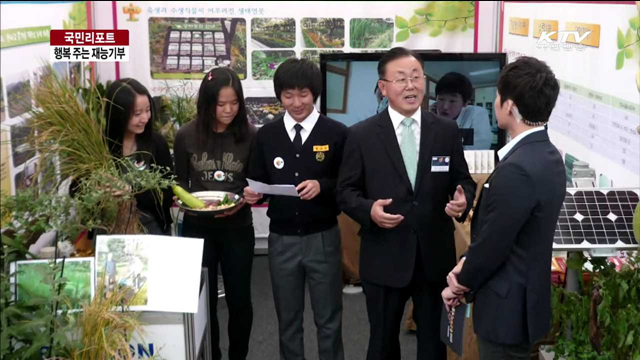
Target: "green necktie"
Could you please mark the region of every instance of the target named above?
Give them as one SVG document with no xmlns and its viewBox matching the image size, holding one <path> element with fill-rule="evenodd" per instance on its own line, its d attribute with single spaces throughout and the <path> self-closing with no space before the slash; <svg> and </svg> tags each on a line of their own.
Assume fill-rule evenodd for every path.
<svg viewBox="0 0 640 360">
<path fill-rule="evenodd" d="M 413 189 L 415 189 L 415 181 L 417 170 L 417 153 L 415 136 L 411 129 L 414 119 L 410 118 L 405 118 L 401 123 L 404 127 L 402 131 L 402 135 L 400 147 L 407 173 Z"/>
</svg>

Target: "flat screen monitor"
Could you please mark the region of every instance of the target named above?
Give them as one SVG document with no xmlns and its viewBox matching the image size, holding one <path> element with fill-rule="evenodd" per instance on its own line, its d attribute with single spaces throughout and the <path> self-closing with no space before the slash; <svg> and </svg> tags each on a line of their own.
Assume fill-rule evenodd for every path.
<svg viewBox="0 0 640 360">
<path fill-rule="evenodd" d="M 444 75 L 453 72 L 461 74 L 468 78 L 472 86 L 471 96 L 455 118 L 445 112 L 443 103 L 446 99 L 441 96 L 440 115 L 457 122 L 461 129 L 460 134 L 465 150 L 498 150 L 504 145 L 506 140 L 504 131 L 498 128 L 494 107 L 496 96 L 496 87 L 500 72 L 506 63 L 506 54 L 492 53 L 439 53 L 431 51 L 417 51 L 424 62 L 424 72 L 426 76 L 426 88 L 423 106 L 432 112 L 438 114 L 436 87 Z M 324 85 L 320 105 L 322 113 L 349 126 L 353 125 L 370 117 L 381 111 L 386 111 L 387 102 L 377 88 L 378 75 L 377 70 L 378 61 L 384 53 L 329 53 L 320 55 L 322 73 Z"/>
</svg>

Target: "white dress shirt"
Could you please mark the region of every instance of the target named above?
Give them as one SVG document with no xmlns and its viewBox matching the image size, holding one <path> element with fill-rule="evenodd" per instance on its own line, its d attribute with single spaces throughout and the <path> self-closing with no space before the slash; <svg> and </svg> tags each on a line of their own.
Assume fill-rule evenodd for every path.
<svg viewBox="0 0 640 360">
<path fill-rule="evenodd" d="M 497 152 L 500 161 L 507 154 L 508 154 L 511 149 L 520 141 L 525 137 L 530 134 L 540 131 L 545 130 L 545 126 L 540 126 L 528 130 L 524 132 L 523 132 L 517 136 L 508 143 Z"/>
<path fill-rule="evenodd" d="M 401 146 L 402 134 L 404 127 L 401 122 L 405 119 L 405 116 L 396 111 L 390 106 L 388 108 L 389 113 L 393 126 L 395 130 L 397 140 L 399 145 Z M 415 113 L 411 117 L 414 121 L 411 126 L 411 129 L 413 133 L 415 138 L 417 155 L 416 159 L 419 159 L 421 130 L 420 132 L 421 120 L 421 107 L 419 107 Z"/>
<path fill-rule="evenodd" d="M 299 123 L 302 127 L 303 129 L 300 131 L 303 145 L 309 136 L 319 117 L 320 113 L 315 109 L 309 114 L 309 116 Z M 296 134 L 295 126 L 298 122 L 291 117 L 287 111 L 284 116 L 284 125 L 287 132 L 292 142 Z"/>
</svg>

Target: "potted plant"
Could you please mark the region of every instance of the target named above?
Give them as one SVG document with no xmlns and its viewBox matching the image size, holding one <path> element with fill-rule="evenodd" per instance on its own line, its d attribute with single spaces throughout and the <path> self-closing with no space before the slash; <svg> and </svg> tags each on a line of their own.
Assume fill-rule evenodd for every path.
<svg viewBox="0 0 640 360">
<path fill-rule="evenodd" d="M 174 181 L 165 177 L 168 169 L 154 168 L 149 171 L 132 171 L 132 162 L 113 157 L 108 150 L 103 133 L 105 122 L 104 107 L 108 105 L 101 95 L 99 87 L 93 86 L 84 90 L 75 88 L 52 71 L 52 75 L 34 89 L 34 96 L 40 107 L 32 111 L 28 125 L 32 130 L 31 142 L 38 152 L 40 164 L 58 163 L 57 171 L 51 171 L 50 167 L 39 166 L 41 181 L 33 188 L 2 199 L 1 207 L 4 230 L 2 234 L 2 299 L 0 357 L 10 359 L 35 359 L 61 357 L 67 359 L 132 359 L 128 341 L 139 328 L 136 317 L 127 310 L 124 300 L 129 293 L 128 289 L 112 291 L 105 298 L 99 287 L 95 298 L 84 306 L 81 312 L 70 312 L 71 300 L 62 292 L 67 283 L 62 265 L 54 263 L 44 273 L 45 282 L 50 286 L 50 296 L 31 298 L 27 301 L 18 301 L 14 296 L 9 263 L 36 255 L 28 253 L 27 248 L 44 232 L 55 230 L 59 240 L 73 240 L 84 228 L 99 229 L 108 234 L 139 234 L 135 198 L 136 193 L 151 190 L 162 196 L 160 189 L 173 185 Z M 70 178 L 77 181 L 71 188 L 71 194 L 59 194 L 58 187 Z M 123 312 L 112 312 L 116 305 L 122 308 Z"/>
<path fill-rule="evenodd" d="M 593 267 L 588 273 L 590 280 L 584 282 L 582 278 L 579 292 L 569 292 L 561 287 L 553 287 L 553 324 L 555 343 L 552 347 L 557 359 L 565 359 L 640 360 L 640 254 L 633 252 L 619 271 L 615 267 L 607 258 L 594 258 L 588 259 Z M 581 271 L 586 260 L 582 255 L 567 263 L 567 267 Z"/>
<path fill-rule="evenodd" d="M 78 207 L 79 199 L 57 194 L 38 193 L 37 189 L 30 189 L 2 199 L 2 218 L 11 218 L 0 237 L 2 241 L 2 272 L 0 276 L 2 309 L 0 320 L 2 327 L 0 342 L 0 359 L 34 359 L 51 358 L 81 360 L 86 359 L 132 359 L 129 347 L 130 338 L 141 329 L 134 312 L 112 312 L 115 307 L 124 305 L 122 299 L 129 293 L 124 289 L 118 289 L 104 297 L 99 285 L 92 302 L 80 304 L 78 299 L 69 297 L 65 291 L 68 281 L 64 274 L 64 260 L 45 266 L 41 277 L 48 290 L 48 295 L 35 293 L 24 299 L 17 298 L 14 292 L 20 284 L 11 283 L 16 274 L 10 272 L 10 263 L 35 255 L 28 253 L 26 246 L 35 234 L 54 230 L 61 239 L 73 238 L 85 226 L 77 216 L 73 216 L 73 209 Z M 83 308 L 81 312 L 70 311 L 79 307 Z"/>
</svg>

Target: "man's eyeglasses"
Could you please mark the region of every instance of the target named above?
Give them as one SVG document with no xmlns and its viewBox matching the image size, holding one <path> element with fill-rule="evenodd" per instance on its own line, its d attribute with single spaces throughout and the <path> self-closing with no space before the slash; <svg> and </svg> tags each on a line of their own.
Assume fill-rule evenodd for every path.
<svg viewBox="0 0 640 360">
<path fill-rule="evenodd" d="M 418 75 L 410 77 L 391 80 L 381 78 L 380 80 L 387 82 L 391 82 L 400 87 L 406 87 L 410 81 L 415 84 L 419 83 L 419 81 L 423 81 L 426 80 L 426 75 L 422 74 L 424 75 Z"/>
</svg>

